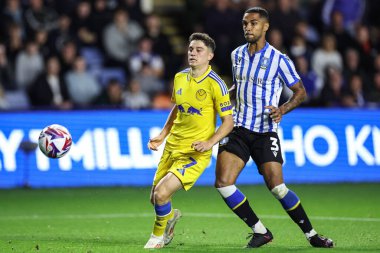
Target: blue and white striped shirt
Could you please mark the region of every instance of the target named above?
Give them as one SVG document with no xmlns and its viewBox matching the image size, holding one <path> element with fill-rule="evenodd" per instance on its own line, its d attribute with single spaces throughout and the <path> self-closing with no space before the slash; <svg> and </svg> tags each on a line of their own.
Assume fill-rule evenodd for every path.
<svg viewBox="0 0 380 253">
<path fill-rule="evenodd" d="M 281 53 L 267 42 L 264 48 L 252 55 L 249 54 L 248 47 L 248 43 L 237 48 L 231 53 L 231 57 L 233 70 L 233 82 L 236 88 L 236 104 L 234 117 L 236 126 L 241 126 L 252 131 L 261 133 L 268 132 L 276 132 L 279 124 L 275 123 L 269 116 L 269 109 L 263 108 L 268 105 L 278 106 L 281 93 L 284 84 L 290 87 L 300 81 L 300 77 L 296 71 L 293 63 L 286 55 Z"/>
</svg>

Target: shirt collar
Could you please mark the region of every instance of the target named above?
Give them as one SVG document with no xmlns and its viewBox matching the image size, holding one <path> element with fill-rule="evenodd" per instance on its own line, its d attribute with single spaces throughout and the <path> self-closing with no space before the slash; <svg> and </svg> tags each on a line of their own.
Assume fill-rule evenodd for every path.
<svg viewBox="0 0 380 253">
<path fill-rule="evenodd" d="M 208 66 L 208 68 L 205 73 L 198 77 L 194 78 L 191 75 L 191 68 L 188 75 L 190 80 L 192 79 L 196 82 L 199 83 L 203 81 L 209 74 L 212 70 L 211 66 Z"/>
</svg>

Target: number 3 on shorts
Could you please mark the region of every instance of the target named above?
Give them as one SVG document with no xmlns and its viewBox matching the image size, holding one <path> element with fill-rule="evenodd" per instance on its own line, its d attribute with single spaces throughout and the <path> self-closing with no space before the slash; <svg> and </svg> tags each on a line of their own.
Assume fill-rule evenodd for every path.
<svg viewBox="0 0 380 253">
<path fill-rule="evenodd" d="M 277 143 L 278 141 L 278 139 L 274 137 L 270 137 L 270 139 L 272 142 L 271 151 L 277 151 L 275 152 L 279 151 L 279 147 Z"/>
</svg>

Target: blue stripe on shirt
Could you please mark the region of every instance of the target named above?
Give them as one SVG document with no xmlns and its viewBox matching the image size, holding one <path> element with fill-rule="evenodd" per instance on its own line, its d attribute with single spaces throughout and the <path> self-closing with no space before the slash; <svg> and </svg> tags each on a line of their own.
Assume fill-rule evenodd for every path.
<svg viewBox="0 0 380 253">
<path fill-rule="evenodd" d="M 223 96 L 227 94 L 228 92 L 227 86 L 226 85 L 222 79 L 213 71 L 212 70 L 209 74 L 210 77 L 216 81 L 221 89 L 222 94 Z"/>
<path fill-rule="evenodd" d="M 237 57 L 240 53 L 241 55 L 241 66 L 240 72 L 239 74 L 241 78 L 242 76 L 242 75 L 245 63 L 245 58 L 243 52 L 246 47 L 245 46 L 247 45 L 243 45 L 237 50 L 236 55 Z M 237 104 L 240 105 L 241 104 L 240 97 L 241 84 L 240 84 L 236 87 L 237 91 L 236 100 L 237 100 Z M 238 106 L 237 109 L 237 120 L 236 124 L 240 123 L 239 122 L 240 108 L 240 106 Z M 238 51 L 241 50 L 240 52 Z"/>
<path fill-rule="evenodd" d="M 263 86 L 262 93 L 262 109 L 260 125 L 259 131 L 260 133 L 263 132 L 264 124 L 264 116 L 266 101 L 266 82 L 270 71 L 272 67 L 274 54 L 274 50 L 272 50 L 272 51 L 269 58 L 269 64 L 265 72 L 263 80 L 263 83 L 262 88 Z M 254 126 L 254 125 L 251 124 L 251 130 L 253 130 Z"/>
</svg>

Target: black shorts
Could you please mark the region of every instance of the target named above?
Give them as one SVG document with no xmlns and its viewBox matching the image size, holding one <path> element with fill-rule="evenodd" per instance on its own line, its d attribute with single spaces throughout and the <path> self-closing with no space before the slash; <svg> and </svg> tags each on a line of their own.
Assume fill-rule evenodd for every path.
<svg viewBox="0 0 380 253">
<path fill-rule="evenodd" d="M 233 131 L 219 142 L 219 148 L 218 153 L 225 151 L 227 151 L 236 155 L 241 158 L 246 164 L 251 156 L 255 163 L 258 168 L 262 164 L 268 162 L 279 162 L 281 165 L 283 162 L 279 138 L 276 132 L 272 132 L 262 133 L 253 132 L 245 128 L 241 127 L 234 127 Z"/>
</svg>

